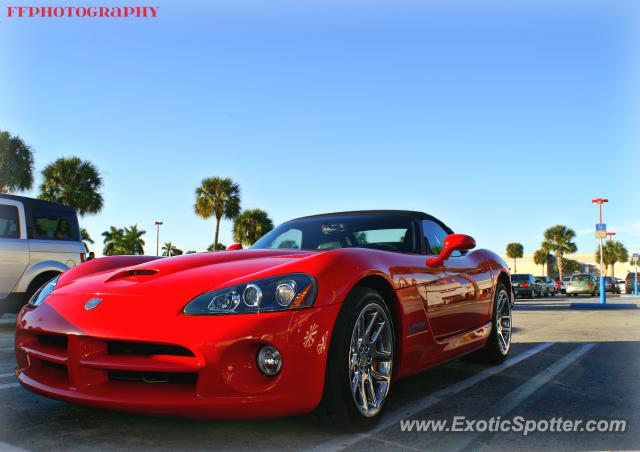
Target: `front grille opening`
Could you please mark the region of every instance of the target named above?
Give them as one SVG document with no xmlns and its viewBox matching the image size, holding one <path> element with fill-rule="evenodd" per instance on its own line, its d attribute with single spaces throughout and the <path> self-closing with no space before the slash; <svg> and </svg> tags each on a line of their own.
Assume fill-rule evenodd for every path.
<svg viewBox="0 0 640 452">
<path fill-rule="evenodd" d="M 39 360 L 39 361 L 41 365 L 58 372 L 62 372 L 66 374 L 67 370 L 67 366 L 63 364 L 57 363 L 52 362 L 43 360 Z"/>
<path fill-rule="evenodd" d="M 188 349 L 182 346 L 162 344 L 141 342 L 125 341 L 110 341 L 108 344 L 108 353 L 118 355 L 161 355 L 184 356 L 192 357 L 196 355 Z"/>
<path fill-rule="evenodd" d="M 38 335 L 38 342 L 59 347 L 67 348 L 68 344 L 68 336 L 65 335 L 50 334 L 46 335 Z"/>
<path fill-rule="evenodd" d="M 154 384 L 160 384 L 164 383 L 173 384 L 181 384 L 196 385 L 197 373 L 181 373 L 159 372 L 124 371 L 120 370 L 113 370 L 108 373 L 110 380 L 118 381 L 135 382 Z"/>
</svg>

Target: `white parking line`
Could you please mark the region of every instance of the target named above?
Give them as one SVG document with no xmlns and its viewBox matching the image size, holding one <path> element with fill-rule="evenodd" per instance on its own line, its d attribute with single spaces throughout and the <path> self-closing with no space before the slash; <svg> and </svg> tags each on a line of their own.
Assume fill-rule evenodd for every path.
<svg viewBox="0 0 640 452">
<path fill-rule="evenodd" d="M 3 442 L 0 441 L 0 450 L 4 452 L 23 452 L 27 450 L 25 449 L 19 448 L 7 443 Z"/>
<path fill-rule="evenodd" d="M 6 384 L 0 384 L 0 390 L 12 388 L 17 387 L 21 386 L 20 385 L 19 383 L 10 383 Z"/>
<path fill-rule="evenodd" d="M 540 352 L 553 345 L 553 342 L 547 342 L 535 346 L 517 355 L 511 357 L 501 364 L 478 372 L 472 376 L 408 404 L 391 411 L 386 412 L 376 427 L 365 434 L 345 434 L 308 449 L 312 451 L 333 451 L 342 449 L 353 445 L 364 439 L 369 435 L 381 432 L 399 422 L 400 420 L 408 418 L 429 407 L 438 403 L 448 396 L 455 394 L 467 389 L 484 380 Z"/>
<path fill-rule="evenodd" d="M 531 396 L 543 386 L 551 381 L 559 374 L 573 364 L 596 345 L 592 343 L 587 343 L 578 347 L 533 377 L 500 400 L 495 404 L 482 412 L 483 419 L 487 419 L 498 416 L 502 417 L 507 415 Z M 463 450 L 484 433 L 476 431 L 476 434 L 468 435 L 447 435 L 441 440 L 430 446 L 431 449 L 436 450 L 456 451 Z M 473 450 L 477 450 L 484 445 L 477 443 L 470 448 Z"/>
</svg>

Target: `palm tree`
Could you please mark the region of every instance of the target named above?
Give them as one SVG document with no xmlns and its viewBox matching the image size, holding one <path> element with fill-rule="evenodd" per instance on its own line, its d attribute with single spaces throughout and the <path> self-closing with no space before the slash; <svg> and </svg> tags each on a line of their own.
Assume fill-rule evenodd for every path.
<svg viewBox="0 0 640 452">
<path fill-rule="evenodd" d="M 217 249 L 219 234 L 220 219 L 224 218 L 233 219 L 240 213 L 240 190 L 239 185 L 229 178 L 212 177 L 203 179 L 199 187 L 196 188 L 196 201 L 194 207 L 195 213 L 202 218 L 207 219 L 214 215 L 216 221 L 216 225 L 214 239 L 214 250 Z"/>
<path fill-rule="evenodd" d="M 517 273 L 516 258 L 523 258 L 523 245 L 517 242 L 512 242 L 507 245 L 506 250 L 506 256 L 514 260 L 514 273 Z"/>
<path fill-rule="evenodd" d="M 111 226 L 109 231 L 102 232 L 102 236 L 104 237 L 104 245 L 103 253 L 105 256 L 120 255 L 126 255 L 143 254 L 145 242 L 142 238 L 146 231 L 137 229 L 137 225 L 133 225 L 124 229 Z"/>
<path fill-rule="evenodd" d="M 561 261 L 557 261 L 554 265 L 554 270 L 560 272 L 560 265 L 562 265 L 563 270 L 568 274 L 572 274 L 580 271 L 580 263 L 575 260 L 564 258 L 562 258 L 562 264 L 558 263 Z"/>
<path fill-rule="evenodd" d="M 163 251 L 162 256 L 170 256 L 168 257 L 182 255 L 183 251 L 179 249 L 174 245 L 170 242 L 166 242 L 162 248 Z"/>
<path fill-rule="evenodd" d="M 126 254 L 135 254 L 137 255 L 144 254 L 144 249 L 145 241 L 141 238 L 147 232 L 143 230 L 138 230 L 137 225 L 132 225 L 132 226 L 124 228 L 123 238 L 126 251 Z"/>
<path fill-rule="evenodd" d="M 556 257 L 558 265 L 559 278 L 562 279 L 564 275 L 564 262 L 563 258 L 565 254 L 575 253 L 578 250 L 576 244 L 572 241 L 576 236 L 575 231 L 564 225 L 556 225 L 547 229 L 544 233 L 544 240 L 542 244 L 542 247 L 554 253 Z"/>
<path fill-rule="evenodd" d="M 226 246 L 224 244 L 220 243 L 219 242 L 215 248 L 214 249 L 214 244 L 210 244 L 207 248 L 207 251 L 210 252 L 214 251 L 219 251 L 226 250 Z"/>
<path fill-rule="evenodd" d="M 89 248 L 88 244 L 93 244 L 95 243 L 93 239 L 91 237 L 87 229 L 83 228 L 82 227 L 80 231 L 81 235 L 81 238 L 85 247 L 86 251 L 89 252 Z"/>
<path fill-rule="evenodd" d="M 244 245 L 250 246 L 268 232 L 273 229 L 273 223 L 266 212 L 260 209 L 252 209 L 250 210 L 245 210 L 235 219 L 233 227 L 233 236 L 235 241 Z"/>
<path fill-rule="evenodd" d="M 542 276 L 546 275 L 545 271 L 545 267 L 549 262 L 551 257 L 549 251 L 543 248 L 541 248 L 535 252 L 533 257 L 535 265 L 541 265 L 542 267 Z"/>
<path fill-rule="evenodd" d="M 82 160 L 76 157 L 60 158 L 46 167 L 42 172 L 43 181 L 40 186 L 40 199 L 51 201 L 73 206 L 80 215 L 92 214 L 100 212 L 103 206 L 103 197 L 99 191 L 102 186 L 102 178 L 98 170 L 91 162 Z"/>
<path fill-rule="evenodd" d="M 124 241 L 124 230 L 116 227 L 112 225 L 109 230 L 102 233 L 104 246 L 103 251 L 103 255 L 108 256 L 126 254 L 124 248 L 125 248 Z"/>
<path fill-rule="evenodd" d="M 605 272 L 609 274 L 609 267 L 611 267 L 611 276 L 615 276 L 615 272 L 614 267 L 617 262 L 625 262 L 629 259 L 629 255 L 627 249 L 621 242 L 614 240 L 606 240 L 603 245 L 603 262 L 605 265 Z M 598 247 L 595 253 L 596 262 L 600 262 L 600 249 Z"/>
<path fill-rule="evenodd" d="M 27 190 L 31 188 L 33 184 L 33 172 L 34 160 L 31 148 L 18 136 L 11 136 L 9 132 L 0 130 L 0 193 L 6 193 L 10 191 L 18 191 Z"/>
</svg>

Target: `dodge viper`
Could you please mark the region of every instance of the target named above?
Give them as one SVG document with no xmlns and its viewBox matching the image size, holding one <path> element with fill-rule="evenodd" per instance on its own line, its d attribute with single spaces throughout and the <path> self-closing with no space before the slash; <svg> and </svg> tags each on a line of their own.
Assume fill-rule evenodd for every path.
<svg viewBox="0 0 640 452">
<path fill-rule="evenodd" d="M 16 326 L 17 377 L 23 386 L 41 395 L 88 406 L 136 412 L 171 414 L 199 418 L 253 418 L 292 415 L 315 411 L 343 424 L 368 426 L 380 417 L 394 382 L 433 366 L 467 354 L 490 363 L 500 363 L 508 354 L 511 342 L 512 289 L 508 268 L 498 255 L 476 247 L 473 237 L 455 233 L 442 222 L 427 214 L 409 211 L 357 211 L 296 218 L 273 229 L 250 248 L 163 258 L 147 256 L 117 256 L 94 259 L 69 270 L 40 288 L 18 315 Z"/>
</svg>

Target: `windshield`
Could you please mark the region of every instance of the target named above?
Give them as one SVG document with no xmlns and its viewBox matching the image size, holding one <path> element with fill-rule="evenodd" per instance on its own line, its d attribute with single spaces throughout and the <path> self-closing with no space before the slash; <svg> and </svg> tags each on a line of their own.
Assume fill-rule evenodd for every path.
<svg viewBox="0 0 640 452">
<path fill-rule="evenodd" d="M 337 215 L 332 217 L 326 216 L 296 220 L 282 224 L 257 241 L 251 248 L 256 249 L 289 249 L 326 250 L 355 247 L 379 249 L 388 251 L 418 253 L 419 247 L 415 230 L 415 224 L 410 216 L 396 215 L 374 214 L 370 215 Z"/>
<path fill-rule="evenodd" d="M 572 281 L 580 281 L 587 282 L 591 281 L 591 275 L 582 274 L 580 275 L 575 275 L 572 277 Z"/>
<path fill-rule="evenodd" d="M 530 275 L 526 274 L 513 274 L 511 275 L 512 281 L 528 281 Z"/>
<path fill-rule="evenodd" d="M 563 281 L 570 281 L 571 279 L 570 275 L 569 277 L 565 277 L 564 276 Z"/>
</svg>

